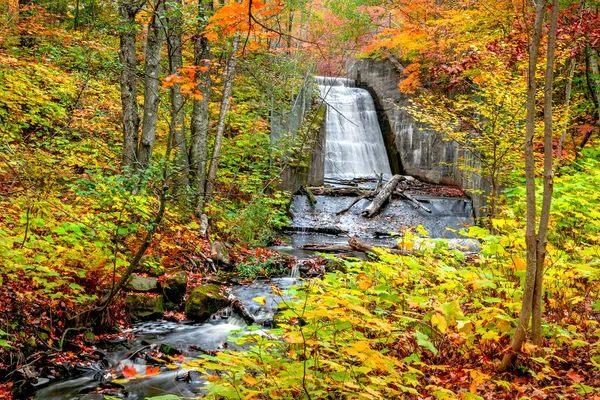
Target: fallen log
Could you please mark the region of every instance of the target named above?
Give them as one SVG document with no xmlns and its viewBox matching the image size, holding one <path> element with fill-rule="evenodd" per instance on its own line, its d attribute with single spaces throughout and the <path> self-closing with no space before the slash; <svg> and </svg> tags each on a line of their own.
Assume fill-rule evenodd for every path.
<svg viewBox="0 0 600 400">
<path fill-rule="evenodd" d="M 350 247 L 355 250 L 361 252 L 377 254 L 373 246 L 361 240 L 356 236 L 352 236 L 348 241 Z M 386 247 L 379 247 L 388 251 L 392 254 L 400 255 L 404 255 L 405 253 L 403 250 Z"/>
<path fill-rule="evenodd" d="M 232 310 L 239 314 L 245 322 L 249 325 L 253 325 L 257 323 L 257 321 L 255 317 L 250 313 L 247 310 L 243 303 L 239 300 L 234 300 L 231 302 L 231 306 Z"/>
<path fill-rule="evenodd" d="M 336 197 L 337 196 L 359 196 L 370 192 L 370 190 L 353 187 L 334 187 L 336 188 L 328 187 L 307 187 L 306 189 L 311 191 L 315 195 L 323 195 Z"/>
<path fill-rule="evenodd" d="M 361 214 L 366 217 L 369 218 L 373 217 L 387 201 L 390 197 L 394 191 L 399 182 L 405 179 L 405 177 L 401 175 L 394 175 L 384 186 L 375 197 L 371 204 L 363 210 Z"/>
<path fill-rule="evenodd" d="M 370 192 L 359 196 L 354 199 L 351 203 L 350 205 L 343 209 L 336 212 L 336 216 L 344 213 L 348 211 L 357 203 L 361 200 L 366 198 L 370 198 L 369 199 L 374 197 L 375 193 Z"/>
<path fill-rule="evenodd" d="M 350 252 L 354 250 L 351 246 L 342 244 L 308 244 L 300 247 L 300 249 L 312 251 L 325 252 L 323 253 L 345 251 Z"/>
<path fill-rule="evenodd" d="M 416 205 L 417 207 L 422 209 L 428 213 L 432 213 L 432 211 L 426 207 L 421 204 L 420 202 L 410 195 L 408 194 L 404 191 L 396 191 L 393 193 L 408 200 Z"/>
</svg>

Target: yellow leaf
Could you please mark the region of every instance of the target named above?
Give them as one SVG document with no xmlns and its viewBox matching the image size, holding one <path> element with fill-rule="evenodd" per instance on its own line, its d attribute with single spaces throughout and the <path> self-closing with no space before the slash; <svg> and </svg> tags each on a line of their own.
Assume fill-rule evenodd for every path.
<svg viewBox="0 0 600 400">
<path fill-rule="evenodd" d="M 431 320 L 432 326 L 437 329 L 442 333 L 445 333 L 447 330 L 447 322 L 444 316 L 440 313 L 436 312 L 432 317 Z"/>
<path fill-rule="evenodd" d="M 254 301 L 260 304 L 264 305 L 266 304 L 265 297 L 263 296 L 261 297 L 257 297 L 253 298 L 253 302 Z"/>
<path fill-rule="evenodd" d="M 250 375 L 246 374 L 242 377 L 242 380 L 249 384 L 251 386 L 253 386 L 257 384 L 258 382 L 255 378 Z"/>
<path fill-rule="evenodd" d="M 518 256 L 512 256 L 513 268 L 517 271 L 526 270 L 527 266 L 526 262 L 521 258 Z"/>
<path fill-rule="evenodd" d="M 363 291 L 370 287 L 372 283 L 372 279 L 371 281 L 364 273 L 360 273 L 357 278 L 357 282 L 360 289 L 361 290 Z"/>
<path fill-rule="evenodd" d="M 364 341 L 358 341 L 353 344 L 352 347 L 360 352 L 364 352 L 365 351 L 370 350 L 370 346 L 368 342 Z"/>
</svg>

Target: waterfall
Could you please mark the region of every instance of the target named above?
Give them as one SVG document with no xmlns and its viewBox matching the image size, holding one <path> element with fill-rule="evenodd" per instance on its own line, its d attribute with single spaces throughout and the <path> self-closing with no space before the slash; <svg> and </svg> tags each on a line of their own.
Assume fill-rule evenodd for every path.
<svg viewBox="0 0 600 400">
<path fill-rule="evenodd" d="M 369 92 L 363 89 L 355 87 L 354 81 L 344 78 L 316 77 L 321 95 L 327 105 L 326 124 L 325 180 L 334 181 L 350 180 L 354 178 L 374 178 L 379 174 L 383 174 L 384 180 L 389 179 L 392 174 L 373 100 Z"/>
</svg>

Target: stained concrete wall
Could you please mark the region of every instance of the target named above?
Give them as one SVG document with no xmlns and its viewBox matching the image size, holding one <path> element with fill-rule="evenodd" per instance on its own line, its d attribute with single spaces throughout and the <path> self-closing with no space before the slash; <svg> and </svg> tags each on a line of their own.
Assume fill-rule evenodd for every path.
<svg viewBox="0 0 600 400">
<path fill-rule="evenodd" d="M 410 104 L 410 96 L 400 92 L 397 86 L 401 79 L 399 72 L 392 63 L 386 60 L 365 59 L 356 61 L 348 70 L 348 77 L 356 79 L 359 86 L 368 89 L 376 100 L 384 137 L 387 136 L 386 144 L 392 142 L 389 137 L 393 137 L 393 146 L 389 152 L 392 163 L 396 160 L 400 165 L 403 173 L 414 176 L 421 180 L 433 183 L 456 185 L 468 191 L 472 199 L 476 217 L 482 216 L 482 210 L 485 206 L 487 195 L 490 191 L 489 184 L 478 175 L 464 172 L 459 166 L 464 163 L 477 168 L 477 160 L 471 153 L 461 150 L 456 142 L 446 140 L 443 134 L 435 131 L 416 121 L 406 109 Z"/>
</svg>

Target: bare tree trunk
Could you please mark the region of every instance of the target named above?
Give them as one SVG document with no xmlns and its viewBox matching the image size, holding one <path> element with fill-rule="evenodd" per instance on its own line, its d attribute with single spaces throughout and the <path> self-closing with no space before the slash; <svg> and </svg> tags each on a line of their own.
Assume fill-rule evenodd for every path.
<svg viewBox="0 0 600 400">
<path fill-rule="evenodd" d="M 537 84 L 535 75 L 541 39 L 545 8 L 545 2 L 538 0 L 537 4 L 534 0 L 535 12 L 535 20 L 533 28 L 533 34 L 529 48 L 526 131 L 525 146 L 526 194 L 527 213 L 526 218 L 526 238 L 527 260 L 526 278 L 524 283 L 522 305 L 518 325 L 511 341 L 511 351 L 506 353 L 499 368 L 503 372 L 511 366 L 525 338 L 532 312 L 537 267 L 536 222 L 535 181 L 535 164 L 533 146 L 535 124 L 536 102 Z"/>
<path fill-rule="evenodd" d="M 231 92 L 236 71 L 237 59 L 237 53 L 240 41 L 240 35 L 236 34 L 233 39 L 232 50 L 231 54 L 226 66 L 226 76 L 224 84 L 223 95 L 221 103 L 220 112 L 215 139 L 212 156 L 210 163 L 205 192 L 205 200 L 208 200 L 212 196 L 220 152 L 222 144 L 226 116 L 229 105 Z"/>
<path fill-rule="evenodd" d="M 194 44 L 194 50 L 195 66 L 199 67 L 195 75 L 196 85 L 202 97 L 201 99 L 194 99 L 191 127 L 191 137 L 189 158 L 191 185 L 195 193 L 194 208 L 200 214 L 203 207 L 204 195 L 206 180 L 206 170 L 208 154 L 208 140 L 209 119 L 208 110 L 211 86 L 210 67 L 212 55 L 210 47 L 210 43 L 201 33 L 205 29 L 207 20 L 213 10 L 213 5 L 212 1 L 199 0 L 198 9 L 199 22 L 198 35 Z M 206 71 L 201 70 L 200 68 L 206 68 Z"/>
<path fill-rule="evenodd" d="M 122 157 L 122 163 L 124 167 L 134 166 L 137 161 L 138 134 L 139 120 L 136 94 L 137 96 L 136 79 L 136 37 L 135 18 L 141 8 L 143 2 L 134 0 L 119 0 L 118 5 L 119 14 L 121 19 L 120 47 L 119 54 L 122 66 L 121 77 L 121 86 L 122 118 L 124 138 Z"/>
<path fill-rule="evenodd" d="M 570 63 L 565 91 L 565 107 L 563 117 L 563 122 L 562 133 L 558 143 L 557 150 L 557 155 L 560 161 L 562 157 L 562 152 L 564 143 L 568 129 L 569 118 L 571 97 L 572 86 L 576 64 L 576 58 L 574 57 L 570 59 Z"/>
<path fill-rule="evenodd" d="M 188 183 L 188 178 L 189 170 L 185 129 L 184 122 L 184 100 L 180 84 L 176 83 L 171 88 L 171 115 L 173 135 L 173 139 L 172 147 L 177 150 L 174 160 L 179 177 L 178 181 L 179 189 L 185 188 Z M 169 61 L 170 73 L 174 75 L 179 74 L 179 69 L 183 68 L 182 47 L 182 0 L 169 0 L 166 4 L 166 10 L 169 15 L 168 22 L 168 31 L 167 38 Z"/>
<path fill-rule="evenodd" d="M 164 28 L 161 23 L 164 7 L 161 0 L 154 0 L 154 12 L 148 27 L 148 34 L 146 50 L 145 67 L 145 77 L 144 106 L 143 114 L 142 135 L 139 146 L 138 155 L 139 164 L 142 169 L 148 168 L 152 154 L 156 135 L 158 110 L 160 100 L 159 87 L 160 52 L 164 39 Z"/>
<path fill-rule="evenodd" d="M 532 340 L 535 345 L 542 346 L 542 317 L 543 299 L 542 295 L 544 266 L 547 242 L 547 234 L 550 216 L 553 187 L 553 111 L 552 106 L 554 79 L 554 73 L 555 53 L 557 37 L 559 0 L 552 0 L 552 7 L 549 30 L 544 95 L 544 181 L 542 204 L 537 239 L 536 261 L 537 265 L 532 316 Z"/>
<path fill-rule="evenodd" d="M 600 120 L 600 83 L 598 61 L 596 51 L 589 47 L 586 50 L 586 81 L 594 106 L 594 120 L 597 130 Z M 578 147 L 581 149 L 587 144 L 594 130 L 589 130 L 584 136 Z"/>
</svg>

